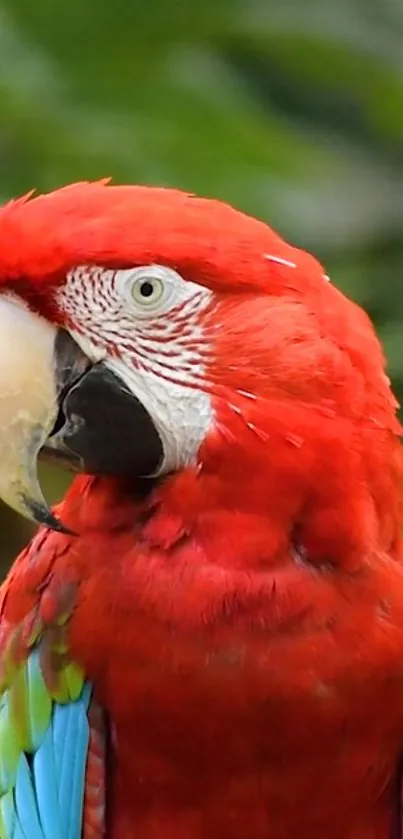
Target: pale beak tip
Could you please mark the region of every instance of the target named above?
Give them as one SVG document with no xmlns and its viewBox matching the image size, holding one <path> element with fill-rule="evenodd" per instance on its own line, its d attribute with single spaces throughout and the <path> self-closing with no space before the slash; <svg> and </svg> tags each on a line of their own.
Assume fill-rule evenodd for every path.
<svg viewBox="0 0 403 839">
<path fill-rule="evenodd" d="M 39 524 L 65 535 L 73 536 L 77 535 L 75 532 L 65 526 L 51 511 L 47 505 L 36 501 L 24 495 L 20 497 L 29 514 L 29 517 Z"/>
</svg>

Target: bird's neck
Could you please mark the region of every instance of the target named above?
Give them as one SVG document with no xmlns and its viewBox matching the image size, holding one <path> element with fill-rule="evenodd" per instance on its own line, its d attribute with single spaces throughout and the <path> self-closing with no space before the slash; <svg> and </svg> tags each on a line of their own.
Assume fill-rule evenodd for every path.
<svg viewBox="0 0 403 839">
<path fill-rule="evenodd" d="M 228 567 L 249 569 L 270 566 L 292 553 L 317 566 L 339 567 L 350 572 L 360 568 L 366 556 L 381 552 L 402 559 L 401 516 L 402 453 L 397 438 L 390 432 L 356 427 L 340 419 L 317 423 L 308 411 L 309 422 L 304 426 L 299 415 L 293 424 L 289 419 L 284 427 L 276 420 L 259 421 L 260 437 L 229 437 L 223 445 L 221 430 L 212 436 L 202 450 L 198 465 L 155 481 L 137 481 L 108 478 L 77 478 L 63 505 L 62 514 L 66 524 L 79 532 L 92 526 L 107 532 L 136 522 L 153 544 L 167 550 L 186 534 L 195 536 L 210 556 Z"/>
</svg>

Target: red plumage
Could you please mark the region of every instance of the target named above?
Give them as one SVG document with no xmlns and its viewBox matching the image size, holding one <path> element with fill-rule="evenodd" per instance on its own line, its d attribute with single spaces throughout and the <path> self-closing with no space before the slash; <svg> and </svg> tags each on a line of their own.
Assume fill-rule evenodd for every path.
<svg viewBox="0 0 403 839">
<path fill-rule="evenodd" d="M 45 197 L 10 204 L 0 212 L 0 277 L 43 315 L 66 324 L 51 292 L 70 268 L 81 263 L 123 267 L 153 262 L 174 267 L 184 278 L 210 287 L 217 295 L 203 322 L 212 346 L 205 377 L 217 422 L 201 445 L 199 464 L 167 478 L 146 495 L 141 481 L 78 477 L 58 511 L 77 537 L 41 532 L 17 562 L 3 588 L 1 620 L 7 628 L 22 624 L 35 608 L 55 608 L 67 586 L 76 592 L 68 632 L 71 656 L 83 666 L 110 718 L 113 756 L 109 765 L 109 839 L 295 839 L 391 839 L 398 806 L 397 784 L 403 741 L 403 596 L 400 429 L 379 343 L 365 314 L 324 279 L 322 267 L 312 257 L 287 245 L 265 225 L 221 204 L 166 190 L 79 184 Z"/>
</svg>

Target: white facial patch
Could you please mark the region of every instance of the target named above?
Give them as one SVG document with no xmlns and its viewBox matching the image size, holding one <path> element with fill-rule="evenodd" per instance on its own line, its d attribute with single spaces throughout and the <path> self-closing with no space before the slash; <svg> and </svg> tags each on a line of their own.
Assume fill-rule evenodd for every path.
<svg viewBox="0 0 403 839">
<path fill-rule="evenodd" d="M 94 362 L 101 361 L 121 379 L 147 410 L 161 438 L 164 451 L 164 460 L 159 472 L 166 473 L 196 462 L 198 450 L 214 420 L 209 394 L 203 389 L 204 375 L 210 351 L 208 339 L 203 326 L 203 315 L 214 295 L 209 289 L 184 279 L 172 269 L 157 264 L 124 270 L 115 270 L 92 266 L 77 267 L 67 275 L 66 284 L 57 292 L 57 304 L 68 320 L 69 332 L 89 358 Z"/>
</svg>

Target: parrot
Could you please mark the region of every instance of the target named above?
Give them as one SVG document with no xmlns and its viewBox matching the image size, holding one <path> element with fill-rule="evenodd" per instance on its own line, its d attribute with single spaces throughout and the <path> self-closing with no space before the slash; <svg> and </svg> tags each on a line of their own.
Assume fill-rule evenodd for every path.
<svg viewBox="0 0 403 839">
<path fill-rule="evenodd" d="M 398 839 L 402 838 L 403 696 L 403 646 L 402 429 L 382 347 L 369 316 L 330 280 L 319 258 L 287 242 L 266 223 L 221 201 L 166 187 L 112 184 L 106 180 L 68 184 L 45 194 L 29 193 L 0 207 L 0 498 L 39 527 L 17 558 L 0 589 L 0 839 Z M 44 460 L 74 474 L 63 501 L 51 507 L 41 492 L 39 465 Z"/>
</svg>

